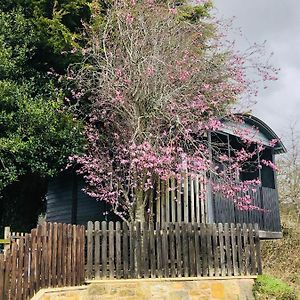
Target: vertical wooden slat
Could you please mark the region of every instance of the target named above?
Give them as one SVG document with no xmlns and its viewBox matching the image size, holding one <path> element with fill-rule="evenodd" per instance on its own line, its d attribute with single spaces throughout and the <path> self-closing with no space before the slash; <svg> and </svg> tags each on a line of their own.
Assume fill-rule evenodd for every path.
<svg viewBox="0 0 300 300">
<path fill-rule="evenodd" d="M 57 281 L 56 272 L 57 268 L 56 264 L 57 258 L 57 237 L 58 227 L 57 223 L 54 223 L 53 226 L 53 235 L 52 254 L 52 260 L 51 281 L 51 285 L 52 287 L 56 287 L 57 285 Z M 33 240 L 34 238 L 31 231 L 31 237 L 33 242 Z M 34 252 L 32 249 L 32 255 L 34 256 Z M 34 257 L 32 258 L 32 262 L 34 261 Z M 35 279 L 31 277 L 32 280 Z M 31 241 L 32 245 L 34 245 L 33 244 Z M 32 281 L 30 282 L 32 283 Z"/>
<path fill-rule="evenodd" d="M 135 230 L 134 225 L 135 224 L 131 223 L 130 228 L 130 278 L 135 278 L 135 273 L 136 275 L 135 268 L 135 243 L 136 245 L 135 238 Z"/>
<path fill-rule="evenodd" d="M 77 240 L 77 229 L 76 225 L 73 225 L 72 228 L 72 262 L 72 283 L 71 281 L 72 286 L 76 285 L 76 265 L 77 263 L 76 258 Z"/>
<path fill-rule="evenodd" d="M 148 225 L 145 221 L 142 225 L 143 225 L 142 230 L 143 241 L 142 244 L 142 254 L 141 256 L 144 261 L 142 265 L 143 267 L 142 277 L 147 278 L 149 277 L 149 258 L 150 254 L 149 249 L 149 230 Z"/>
<path fill-rule="evenodd" d="M 183 262 L 183 270 L 184 277 L 188 277 L 189 275 L 189 255 L 188 240 L 187 223 L 183 223 L 182 226 L 182 244 Z"/>
<path fill-rule="evenodd" d="M 69 248 L 70 239 L 69 234 L 70 227 L 68 225 L 67 230 L 67 240 L 63 241 L 62 223 L 58 223 L 57 240 L 57 274 L 56 272 L 57 280 L 57 284 L 59 287 L 63 286 L 62 273 L 63 264 L 62 251 L 63 247 L 63 243 L 67 242 L 67 247 L 68 251 L 67 256 L 67 274 L 69 274 L 71 264 L 72 263 L 68 261 L 71 260 L 71 254 Z M 68 281 L 70 277 L 68 275 L 67 280 L 67 286 L 69 283 Z"/>
<path fill-rule="evenodd" d="M 155 278 L 156 276 L 155 267 L 156 269 L 156 263 L 155 246 L 154 228 L 154 224 L 152 221 L 149 225 L 149 235 L 150 251 L 149 255 L 150 261 L 151 274 L 151 278 Z"/>
<path fill-rule="evenodd" d="M 23 289 L 23 275 L 25 270 L 24 269 L 24 240 L 22 237 L 18 242 L 18 250 L 19 248 L 18 255 L 18 266 L 17 282 L 17 295 L 16 299 L 22 299 Z"/>
<path fill-rule="evenodd" d="M 4 285 L 5 289 L 4 294 L 4 300 L 9 299 L 9 294 L 11 287 L 11 266 L 12 268 L 11 261 L 11 257 L 12 259 L 11 253 L 11 249 L 9 248 L 7 248 L 5 252 L 5 264 L 4 269 L 5 267 L 4 281 Z M 32 293 L 33 295 L 33 292 Z"/>
<path fill-rule="evenodd" d="M 95 279 L 100 278 L 100 240 L 100 222 L 98 221 L 97 220 L 94 224 L 94 250 L 95 248 L 94 255 L 94 265 L 95 275 Z"/>
<path fill-rule="evenodd" d="M 252 275 L 256 274 L 256 260 L 255 253 L 254 238 L 254 234 L 253 225 L 250 223 L 248 226 L 249 230 L 249 234 L 250 248 L 250 263 L 251 265 L 250 270 L 250 274 Z"/>
<path fill-rule="evenodd" d="M 66 223 L 62 224 L 61 225 L 61 233 L 59 229 L 58 230 L 58 235 L 61 235 L 61 244 L 62 244 L 60 253 L 58 253 L 58 256 L 61 262 L 61 272 L 60 276 L 61 280 L 61 286 L 67 286 L 68 284 L 68 277 L 72 275 L 67 271 L 68 263 L 68 224 L 64 224 Z"/>
<path fill-rule="evenodd" d="M 213 263 L 213 256 L 212 239 L 212 228 L 211 224 L 207 224 L 207 233 L 206 237 L 207 247 L 207 252 L 208 270 L 208 274 L 209 276 L 213 276 L 214 272 Z"/>
<path fill-rule="evenodd" d="M 80 256 L 81 274 L 81 278 L 80 283 L 82 284 L 84 282 L 85 278 L 85 260 L 86 238 L 86 231 L 85 226 L 81 226 L 81 234 L 80 251 Z"/>
<path fill-rule="evenodd" d="M 188 232 L 188 238 L 189 256 L 189 276 L 193 277 L 196 275 L 196 271 L 195 266 L 196 268 L 195 255 L 195 242 L 192 223 L 188 223 L 188 228 L 187 226 Z"/>
<path fill-rule="evenodd" d="M 177 222 L 180 223 L 183 221 L 182 217 L 181 196 L 181 177 L 179 178 L 177 178 L 177 192 L 176 196 L 177 206 Z"/>
<path fill-rule="evenodd" d="M 260 243 L 259 232 L 259 225 L 257 223 L 254 225 L 255 233 L 255 248 L 256 252 L 257 270 L 257 274 L 260 275 L 262 274 L 262 268 L 261 251 Z"/>
<path fill-rule="evenodd" d="M 11 249 L 11 272 L 10 277 L 11 275 L 10 286 L 10 291 L 11 299 L 16 299 L 16 287 L 17 269 L 17 244 L 16 242 L 12 242 Z"/>
<path fill-rule="evenodd" d="M 116 277 L 117 279 L 121 278 L 121 262 L 122 258 L 121 253 L 121 227 L 120 222 L 116 222 Z"/>
<path fill-rule="evenodd" d="M 102 273 L 102 277 L 107 277 L 107 225 L 106 221 L 102 221 L 101 224 L 101 237 L 102 235 L 101 244 L 102 242 L 101 249 L 101 257 Z"/>
<path fill-rule="evenodd" d="M 26 233 L 25 235 L 24 242 L 24 254 L 25 252 L 24 259 L 24 281 L 23 285 L 24 297 L 26 300 L 29 296 L 29 269 L 30 265 L 29 265 L 31 258 L 31 254 L 30 256 L 31 251 L 29 249 L 30 239 L 30 235 Z M 51 277 L 51 264 L 48 264 L 49 268 L 48 286 L 52 286 L 50 285 Z M 49 247 L 48 250 L 49 252 Z"/>
<path fill-rule="evenodd" d="M 37 260 L 36 269 L 36 275 L 35 282 L 36 284 L 35 291 L 37 291 L 40 289 L 41 285 L 41 257 L 42 239 L 42 226 L 40 225 L 37 226 L 36 246 L 36 251 L 37 255 L 36 256 Z M 58 251 L 59 249 L 59 243 L 58 245 Z M 58 269 L 59 271 L 57 272 L 60 272 L 60 269 Z M 60 258 L 60 256 L 57 257 Z"/>
<path fill-rule="evenodd" d="M 62 224 L 62 235 L 63 247 L 62 251 L 63 259 L 62 274 L 63 282 L 63 286 L 67 286 L 67 279 L 69 274 L 68 273 L 67 269 L 68 263 L 67 265 L 68 259 L 68 224 L 64 224 L 66 223 Z"/>
<path fill-rule="evenodd" d="M 162 276 L 162 266 L 163 268 L 162 259 L 162 242 L 161 231 L 160 224 L 158 221 L 156 224 L 156 236 L 157 254 L 157 277 L 161 278 Z"/>
<path fill-rule="evenodd" d="M 110 272 L 109 276 L 111 279 L 114 278 L 115 259 L 115 251 L 114 234 L 114 224 L 111 220 L 109 223 L 109 274 Z"/>
<path fill-rule="evenodd" d="M 141 276 L 141 224 L 142 223 L 138 222 L 136 224 L 136 240 L 135 247 L 136 255 L 135 259 L 136 263 L 136 275 L 139 279 Z"/>
<path fill-rule="evenodd" d="M 67 274 L 71 274 L 72 270 L 72 226 L 73 225 L 69 224 L 67 226 L 67 246 L 68 250 L 67 251 L 68 255 L 67 264 Z M 67 286 L 73 285 L 72 284 L 72 276 L 68 275 L 70 276 L 67 276 Z M 59 275 L 61 275 L 60 273 Z"/>
<path fill-rule="evenodd" d="M 170 200 L 171 206 L 171 222 L 175 223 L 176 221 L 176 205 L 177 201 L 175 201 L 175 179 L 173 176 L 171 179 L 171 202 Z"/>
<path fill-rule="evenodd" d="M 157 185 L 156 198 L 156 220 L 157 222 L 161 222 L 161 197 L 160 182 L 161 182 L 159 178 Z"/>
<path fill-rule="evenodd" d="M 175 229 L 176 247 L 176 255 L 177 273 L 177 277 L 182 277 L 182 261 L 181 248 L 182 250 L 181 243 L 181 238 L 180 225 L 181 224 L 177 223 L 175 225 Z"/>
<path fill-rule="evenodd" d="M 47 286 L 49 287 L 51 286 L 51 282 L 52 278 L 51 279 L 52 271 L 51 273 L 52 267 L 52 251 L 53 233 L 53 224 L 51 223 L 47 223 L 47 227 L 48 245 L 47 259 L 48 281 Z M 25 267 L 25 264 L 24 265 L 25 269 L 27 267 L 28 269 L 28 266 Z M 27 265 L 29 263 L 27 262 L 26 262 Z M 28 251 L 27 249 L 26 251 Z M 26 256 L 28 256 L 27 254 Z M 26 246 L 26 243 L 25 244 Z M 25 282 L 25 279 L 24 280 Z"/>
<path fill-rule="evenodd" d="M 166 181 L 165 193 L 166 197 L 166 219 L 165 219 L 168 224 L 170 221 L 170 181 L 168 178 Z"/>
<path fill-rule="evenodd" d="M 190 207 L 191 211 L 190 212 L 191 218 L 190 218 L 192 223 L 194 223 L 196 221 L 195 214 L 195 196 L 194 194 L 195 190 L 194 186 L 195 182 L 193 177 L 191 175 L 190 178 L 190 200 L 191 204 Z"/>
<path fill-rule="evenodd" d="M 196 272 L 196 276 L 199 277 L 201 276 L 201 261 L 200 248 L 199 231 L 199 225 L 198 223 L 194 223 L 193 226 L 194 234 L 195 252 L 195 256 Z"/>
<path fill-rule="evenodd" d="M 167 278 L 169 276 L 169 272 L 168 255 L 168 242 L 167 229 L 167 225 L 169 224 L 164 223 L 162 226 L 162 259 L 163 273 L 163 277 Z"/>
<path fill-rule="evenodd" d="M 218 244 L 217 229 L 215 222 L 213 225 L 212 223 L 212 248 L 213 258 L 214 272 L 214 276 L 219 276 L 220 274 L 219 262 L 220 258 L 220 252 L 218 248 Z"/>
<path fill-rule="evenodd" d="M 238 265 L 238 275 L 242 275 L 243 270 L 242 268 L 243 264 L 242 249 L 242 237 L 241 228 L 241 224 L 236 224 L 236 228 L 237 242 L 237 247 Z"/>
<path fill-rule="evenodd" d="M 195 198 L 196 214 L 196 222 L 199 223 L 201 222 L 200 215 L 200 209 L 199 192 L 199 177 L 200 176 L 196 175 L 195 180 Z"/>
<path fill-rule="evenodd" d="M 226 254 L 227 275 L 230 276 L 231 276 L 233 272 L 232 271 L 232 261 L 230 245 L 230 238 L 229 229 L 229 225 L 230 224 L 226 223 L 224 225 L 225 246 Z"/>
<path fill-rule="evenodd" d="M 221 223 L 219 223 L 218 226 L 219 243 L 220 249 L 220 260 L 221 272 L 221 276 L 226 276 L 226 269 L 225 260 L 224 243 L 224 237 L 223 224 Z"/>
<path fill-rule="evenodd" d="M 5 267 L 4 254 L 1 254 L 0 252 L 0 300 L 4 300 L 4 294 L 5 290 L 4 292 L 5 285 L 4 281 L 5 277 Z"/>
<path fill-rule="evenodd" d="M 41 236 L 41 284 L 41 288 L 43 288 L 47 286 L 48 277 L 47 266 L 47 251 L 48 247 L 47 236 L 47 223 L 45 223 L 42 225 Z"/>
<path fill-rule="evenodd" d="M 200 226 L 201 248 L 202 268 L 202 272 L 203 276 L 208 276 L 208 257 L 207 244 L 207 240 L 206 236 L 207 236 L 206 224 L 202 223 L 201 222 Z"/>
<path fill-rule="evenodd" d="M 87 277 L 88 279 L 92 279 L 93 277 L 93 239 L 93 231 L 94 227 L 93 222 L 89 221 L 87 225 Z"/>
<path fill-rule="evenodd" d="M 244 267 L 243 269 L 244 275 L 250 274 L 249 269 L 249 251 L 248 234 L 248 229 L 246 224 L 244 222 L 243 225 L 243 241 L 244 259 Z"/>
<path fill-rule="evenodd" d="M 80 258 L 80 240 L 81 236 L 80 225 L 77 225 L 76 228 L 76 261 L 75 270 L 76 274 L 75 281 L 75 285 L 80 285 L 81 283 L 80 275 L 81 271 Z"/>
<path fill-rule="evenodd" d="M 166 221 L 166 184 L 165 180 L 161 180 L 161 222 L 163 225 Z"/>
<path fill-rule="evenodd" d="M 200 198 L 201 216 L 201 222 L 206 222 L 206 209 L 205 200 L 204 191 L 208 190 L 207 189 L 207 185 L 206 187 L 204 180 L 204 176 L 203 175 L 199 177 L 200 183 L 199 181 L 200 189 Z"/>
<path fill-rule="evenodd" d="M 186 172 L 184 175 L 184 222 L 187 223 L 189 222 L 189 217 L 188 200 L 188 177 Z"/>
<path fill-rule="evenodd" d="M 169 226 L 169 241 L 170 248 L 169 246 L 170 256 L 170 269 L 171 275 L 169 275 L 173 278 L 176 277 L 175 268 L 175 240 L 174 236 L 175 234 L 175 230 L 174 223 L 171 223 Z"/>
<path fill-rule="evenodd" d="M 231 223 L 230 227 L 231 241 L 232 254 L 233 268 L 233 275 L 238 275 L 238 271 L 237 248 L 237 239 L 236 228 L 235 224 Z"/>
<path fill-rule="evenodd" d="M 123 238 L 123 275 L 126 280 L 128 278 L 129 262 L 128 245 L 128 226 L 126 222 L 123 222 L 122 226 L 123 232 L 122 230 Z"/>
</svg>

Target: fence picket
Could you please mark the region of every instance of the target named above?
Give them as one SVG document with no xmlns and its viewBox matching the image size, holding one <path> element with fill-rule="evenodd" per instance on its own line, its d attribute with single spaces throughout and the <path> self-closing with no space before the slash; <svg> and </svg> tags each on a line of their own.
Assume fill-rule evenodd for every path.
<svg viewBox="0 0 300 300">
<path fill-rule="evenodd" d="M 156 276 L 155 267 L 156 269 L 156 263 L 155 246 L 154 228 L 154 224 L 152 221 L 149 225 L 149 237 L 150 251 L 149 255 L 150 261 L 151 274 L 151 278 L 155 278 Z"/>
<path fill-rule="evenodd" d="M 156 225 L 156 236 L 157 254 L 157 277 L 162 277 L 162 270 L 163 266 L 162 261 L 162 239 L 161 234 L 160 223 L 157 222 Z"/>
<path fill-rule="evenodd" d="M 97 220 L 94 224 L 94 234 L 95 248 L 94 252 L 95 260 L 94 258 L 95 268 L 95 278 L 100 278 L 100 222 L 98 221 Z"/>
<path fill-rule="evenodd" d="M 177 269 L 177 277 L 182 277 L 182 264 L 181 241 L 181 236 L 180 225 L 181 224 L 177 223 L 175 225 L 175 230 L 176 248 L 176 257 L 177 263 L 176 261 Z"/>
<path fill-rule="evenodd" d="M 170 223 L 172 224 L 169 224 L 169 242 L 170 248 L 169 246 L 170 252 L 170 267 L 171 277 L 175 277 L 175 242 L 175 238 L 174 236 L 175 232 L 174 223 Z"/>
<path fill-rule="evenodd" d="M 102 263 L 102 275 L 104 278 L 107 277 L 107 223 L 104 221 L 102 221 L 101 226 L 102 242 L 101 249 L 102 247 L 101 251 L 102 257 L 101 255 Z"/>
<path fill-rule="evenodd" d="M 128 227 L 127 223 L 124 222 L 122 225 L 123 232 L 122 230 L 123 238 L 123 274 L 124 278 L 126 279 L 128 278 L 129 270 L 129 262 L 128 245 Z"/>
<path fill-rule="evenodd" d="M 5 281 L 4 283 L 5 275 L 5 263 L 4 254 L 1 254 L 0 252 L 0 300 L 4 300 L 4 293 Z"/>
<path fill-rule="evenodd" d="M 206 224 L 202 223 L 201 222 L 200 226 L 201 248 L 200 253 L 201 251 L 202 265 L 202 275 L 204 276 L 208 276 L 208 268 L 207 245 L 207 241 L 206 234 L 207 236 L 206 228 Z"/>
<path fill-rule="evenodd" d="M 121 227 L 120 222 L 116 222 L 116 277 L 117 279 L 121 278 L 121 257 Z"/>
<path fill-rule="evenodd" d="M 257 226 L 243 224 L 242 229 L 240 224 L 223 225 L 196 223 L 155 223 L 138 223 L 130 225 L 103 221 L 100 228 L 100 222 L 88 222 L 87 232 L 84 226 L 65 224 L 47 223 L 32 230 L 30 234 L 19 234 L 19 238 L 12 241 L 9 250 L 4 254 L 0 254 L 0 292 L 0 299 L 26 299 L 33 296 L 40 288 L 62 285 L 70 286 L 84 283 L 86 265 L 86 278 L 136 278 L 163 277 L 167 278 L 195 276 L 227 276 L 245 274 L 257 275 L 261 273 L 260 241 Z"/>
<path fill-rule="evenodd" d="M 93 222 L 89 221 L 87 225 L 87 274 L 88 278 L 92 278 L 92 274 L 93 256 L 93 228 L 94 230 Z"/>
<path fill-rule="evenodd" d="M 183 267 L 184 277 L 188 277 L 189 275 L 189 256 L 188 239 L 187 225 L 188 224 L 184 223 L 182 225 L 182 245 L 183 263 Z"/>
<path fill-rule="evenodd" d="M 257 223 L 254 225 L 255 233 L 255 240 L 254 238 L 255 244 L 255 248 L 256 254 L 255 252 L 257 263 L 257 274 L 260 275 L 262 274 L 262 268 L 261 251 L 260 245 L 259 230 L 259 225 Z"/>
<path fill-rule="evenodd" d="M 142 264 L 142 268 L 143 268 L 142 272 L 142 276 L 145 278 L 148 278 L 149 276 L 149 236 L 149 229 L 146 222 L 143 223 L 142 234 L 143 238 L 142 249 L 142 257 L 144 260 L 144 262 Z"/>
<path fill-rule="evenodd" d="M 110 278 L 114 278 L 115 262 L 115 258 L 114 237 L 114 223 L 110 221 L 109 224 L 109 276 Z"/>
<path fill-rule="evenodd" d="M 196 274 L 196 269 L 195 271 L 196 264 L 195 259 L 195 241 L 194 236 L 192 223 L 189 223 L 187 227 L 188 234 L 188 238 L 189 254 L 189 276 L 194 277 Z"/>
</svg>

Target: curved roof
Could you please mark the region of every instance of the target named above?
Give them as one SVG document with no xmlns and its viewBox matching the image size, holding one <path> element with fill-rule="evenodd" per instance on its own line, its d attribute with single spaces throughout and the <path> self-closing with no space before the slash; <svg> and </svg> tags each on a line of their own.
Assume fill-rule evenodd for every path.
<svg viewBox="0 0 300 300">
<path fill-rule="evenodd" d="M 241 116 L 245 122 L 242 126 L 245 128 L 254 130 L 254 128 L 258 130 L 258 132 L 255 137 L 256 140 L 266 145 L 269 145 L 269 141 L 276 139 L 278 141 L 274 147 L 275 153 L 276 154 L 284 153 L 287 151 L 286 148 L 279 137 L 278 136 L 267 124 L 260 119 L 252 115 L 248 114 L 238 114 L 238 116 Z M 226 125 L 223 131 L 228 133 L 233 134 L 233 128 L 235 127 L 231 120 L 222 122 Z"/>
</svg>

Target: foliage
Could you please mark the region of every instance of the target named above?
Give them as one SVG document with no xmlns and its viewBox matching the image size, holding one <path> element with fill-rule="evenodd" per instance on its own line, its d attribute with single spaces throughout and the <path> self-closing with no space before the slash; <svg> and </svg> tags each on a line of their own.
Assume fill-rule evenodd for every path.
<svg viewBox="0 0 300 300">
<path fill-rule="evenodd" d="M 296 212 L 299 224 L 300 220 L 300 151 L 299 136 L 299 132 L 296 131 L 295 127 L 296 123 L 290 127 L 288 135 L 287 142 L 289 147 L 289 151 L 283 156 L 282 156 L 278 162 L 279 171 L 278 181 L 279 185 L 280 199 L 283 204 L 288 204 L 293 206 Z"/>
<path fill-rule="evenodd" d="M 299 256 L 300 246 L 300 235 L 299 224 L 297 221 L 297 213 L 292 204 L 281 204 L 281 216 L 283 227 L 282 229 L 283 233 L 283 239 L 272 241 L 262 241 L 262 257 L 265 272 L 286 282 L 300 292 L 300 260 Z"/>
<path fill-rule="evenodd" d="M 60 1 L 44 0 L 40 1 L 34 0 L 27 0 L 23 1 L 15 0 L 5 0 L 0 2 L 0 10 L 3 14 L 7 14 L 13 16 L 21 14 L 26 21 L 31 27 L 34 38 L 30 46 L 32 52 L 32 56 L 30 60 L 32 66 L 36 69 L 46 72 L 51 68 L 58 72 L 64 73 L 70 63 L 74 63 L 80 59 L 80 46 L 83 42 L 83 36 L 81 35 L 82 23 L 84 21 L 88 22 L 91 15 L 91 0 L 66 0 Z M 14 40 L 19 47 L 23 38 L 17 36 Z M 8 38 L 14 38 L 14 35 L 7 34 Z M 15 26 L 18 26 L 18 22 L 16 22 Z M 13 26 L 10 30 L 14 30 Z"/>
<path fill-rule="evenodd" d="M 256 280 L 254 287 L 254 292 L 256 299 L 270 299 L 287 300 L 291 300 L 296 299 L 296 296 L 294 291 L 289 285 L 277 278 L 273 277 L 269 275 L 260 275 Z"/>
<path fill-rule="evenodd" d="M 81 150 L 83 142 L 81 131 L 82 126 L 65 106 L 65 96 L 71 93 L 61 83 L 57 72 L 64 73 L 69 64 L 80 59 L 79 50 L 80 44 L 83 40 L 80 34 L 81 20 L 88 20 L 90 15 L 89 1 L 33 1 L 1 1 L 0 6 L 0 191 L 25 175 L 35 174 L 42 177 L 54 174 L 66 165 L 68 156 Z"/>
<path fill-rule="evenodd" d="M 251 202 L 247 197 L 236 196 L 256 181 L 238 183 L 233 180 L 241 169 L 244 162 L 263 149 L 262 144 L 253 151 L 251 137 L 244 132 L 238 132 L 244 142 L 242 147 L 231 156 L 217 151 L 217 159 L 228 166 L 225 170 L 216 170 L 207 141 L 207 132 L 221 129 L 221 118 L 242 122 L 235 113 L 239 112 L 237 99 L 243 95 L 254 95 L 256 91 L 252 80 L 247 79 L 246 72 L 247 68 L 256 69 L 263 80 L 274 79 L 274 70 L 256 62 L 254 66 L 248 58 L 248 53 L 242 54 L 234 52 L 231 44 L 224 42 L 224 31 L 218 31 L 218 22 L 208 16 L 211 5 L 207 2 L 192 7 L 185 4 L 178 6 L 158 1 L 114 1 L 100 27 L 87 27 L 87 37 L 89 42 L 83 50 L 86 58 L 69 73 L 80 89 L 76 96 L 80 99 L 81 95 L 89 96 L 90 112 L 85 131 L 88 145 L 85 155 L 73 156 L 73 160 L 81 166 L 79 172 L 83 174 L 88 184 L 87 193 L 99 200 L 107 201 L 112 205 L 115 212 L 125 220 L 144 220 L 148 201 L 159 181 L 186 173 L 192 176 L 208 171 L 221 177 L 225 184 L 218 184 L 214 188 L 221 190 L 241 208 L 247 209 Z M 258 54 L 257 49 L 253 48 L 251 52 L 254 56 Z"/>
</svg>

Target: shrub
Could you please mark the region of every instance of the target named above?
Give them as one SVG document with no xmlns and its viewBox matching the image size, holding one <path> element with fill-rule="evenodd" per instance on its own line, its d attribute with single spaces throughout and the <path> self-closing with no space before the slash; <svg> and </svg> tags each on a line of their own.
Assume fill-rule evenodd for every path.
<svg viewBox="0 0 300 300">
<path fill-rule="evenodd" d="M 292 300 L 297 299 L 294 289 L 289 286 L 289 285 L 277 278 L 273 277 L 269 275 L 261 275 L 260 277 L 259 275 L 254 286 L 254 291 L 255 299 L 265 299 Z"/>
</svg>

